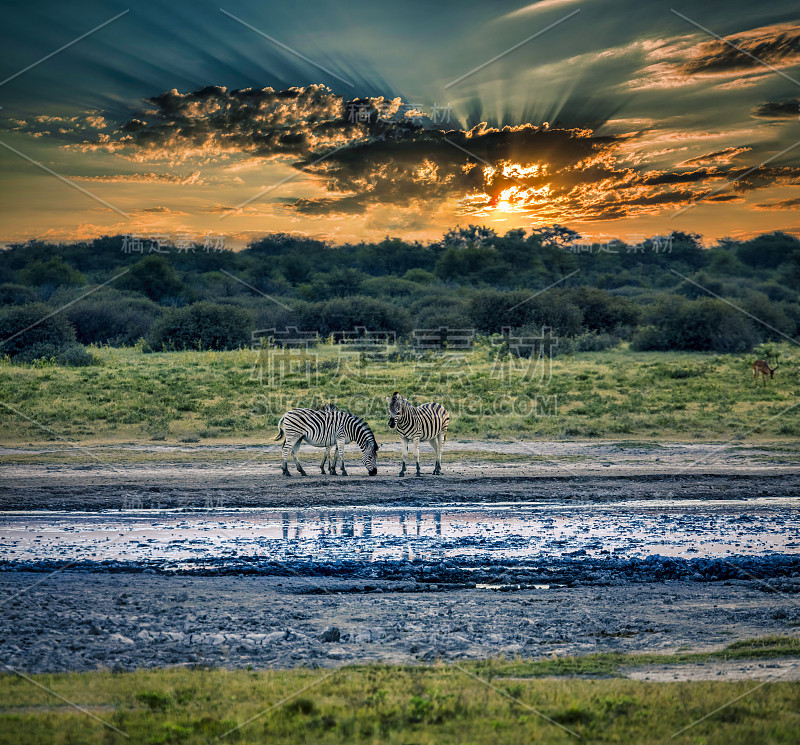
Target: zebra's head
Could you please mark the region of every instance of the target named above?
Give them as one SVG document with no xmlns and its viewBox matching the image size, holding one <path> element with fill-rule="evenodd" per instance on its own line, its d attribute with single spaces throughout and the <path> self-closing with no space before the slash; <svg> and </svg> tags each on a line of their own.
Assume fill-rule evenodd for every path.
<svg viewBox="0 0 800 745">
<path fill-rule="evenodd" d="M 366 446 L 362 454 L 362 463 L 367 470 L 369 475 L 372 476 L 377 475 L 377 453 L 379 446 L 377 442 L 373 439 L 371 442 L 367 442 Z"/>
<path fill-rule="evenodd" d="M 402 405 L 408 402 L 395 390 L 391 398 L 387 397 L 388 408 L 389 412 L 389 419 L 388 426 L 393 429 L 396 425 L 396 420 L 400 415 L 402 411 Z"/>
</svg>

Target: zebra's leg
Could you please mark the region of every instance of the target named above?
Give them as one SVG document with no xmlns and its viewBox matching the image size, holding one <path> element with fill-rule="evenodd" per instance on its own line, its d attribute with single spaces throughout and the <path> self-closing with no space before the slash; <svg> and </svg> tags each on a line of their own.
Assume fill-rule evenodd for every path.
<svg viewBox="0 0 800 745">
<path fill-rule="evenodd" d="M 330 458 L 330 448 L 325 448 L 322 461 L 320 465 L 321 472 L 324 476 L 326 473 L 325 464 Z"/>
<path fill-rule="evenodd" d="M 406 469 L 406 464 L 408 452 L 408 441 L 404 437 L 401 442 L 401 447 L 402 467 L 399 476 L 402 477 L 405 475 Z"/>
<path fill-rule="evenodd" d="M 440 475 L 441 473 L 442 438 L 442 434 L 440 433 L 430 441 L 430 443 L 434 449 L 436 454 L 435 469 L 434 467 L 433 475 Z"/>
<path fill-rule="evenodd" d="M 282 452 L 282 472 L 284 476 L 290 476 L 287 461 L 289 453 L 292 449 L 292 443 L 291 445 L 288 436 L 284 441 Z"/>
<path fill-rule="evenodd" d="M 415 437 L 413 442 L 414 446 L 414 453 L 416 465 L 416 475 L 421 477 L 421 473 L 419 461 L 419 446 L 420 442 L 418 437 Z"/>
<path fill-rule="evenodd" d="M 334 445 L 333 452 L 333 456 L 332 460 L 329 460 L 329 474 L 334 475 L 338 475 L 336 469 L 336 463 L 338 459 L 339 452 L 338 450 L 338 446 Z"/>
<path fill-rule="evenodd" d="M 340 457 L 341 461 L 341 475 L 348 475 L 345 467 L 344 454 L 344 439 L 340 440 L 337 440 L 337 444 L 336 447 Z"/>
<path fill-rule="evenodd" d="M 300 475 L 307 475 L 300 463 L 297 456 L 302 439 L 298 439 L 294 445 L 292 449 L 292 454 L 295 466 L 297 470 Z"/>
</svg>

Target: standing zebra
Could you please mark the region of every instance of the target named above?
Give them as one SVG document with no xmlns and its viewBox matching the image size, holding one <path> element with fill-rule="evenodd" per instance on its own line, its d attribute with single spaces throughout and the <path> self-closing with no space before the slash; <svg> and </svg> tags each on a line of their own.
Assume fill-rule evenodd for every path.
<svg viewBox="0 0 800 745">
<path fill-rule="evenodd" d="M 296 456 L 303 440 L 312 446 L 326 448 L 326 456 L 335 444 L 332 473 L 335 473 L 336 461 L 341 457 L 341 474 L 347 475 L 344 459 L 344 447 L 346 443 L 356 442 L 362 451 L 362 462 L 371 477 L 377 474 L 377 455 L 378 445 L 371 429 L 362 419 L 349 412 L 337 410 L 335 407 L 327 406 L 323 410 L 305 409 L 294 409 L 286 412 L 279 422 L 279 433 L 275 440 L 283 438 L 282 461 L 282 471 L 285 476 L 290 476 L 287 461 L 290 450 L 298 473 L 306 475 Z"/>
<path fill-rule="evenodd" d="M 401 439 L 403 448 L 402 452 L 403 464 L 399 476 L 405 476 L 409 442 L 413 442 L 417 476 L 421 475 L 419 460 L 419 441 L 428 441 L 436 452 L 436 461 L 433 475 L 441 474 L 441 457 L 450 417 L 448 411 L 440 404 L 431 402 L 415 407 L 395 390 L 391 398 L 387 398 L 390 416 L 389 427 L 395 428 Z"/>
<path fill-rule="evenodd" d="M 338 449 L 334 443 L 333 447 L 329 446 L 325 446 L 325 452 L 320 467 L 321 472 L 324 476 L 326 472 L 325 468 L 326 460 L 328 463 L 328 474 L 332 475 L 336 475 L 337 471 L 335 470 L 336 460 L 338 457 Z M 332 403 L 327 403 L 319 410 L 328 413 L 332 413 L 338 410 L 336 405 Z M 334 456 L 331 460 L 331 450 L 334 449 Z"/>
</svg>

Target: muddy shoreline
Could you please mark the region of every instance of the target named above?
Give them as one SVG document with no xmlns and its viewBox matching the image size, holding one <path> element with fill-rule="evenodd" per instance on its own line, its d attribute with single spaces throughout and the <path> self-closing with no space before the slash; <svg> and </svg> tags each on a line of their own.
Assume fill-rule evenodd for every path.
<svg viewBox="0 0 800 745">
<path fill-rule="evenodd" d="M 545 501 L 599 502 L 626 499 L 739 499 L 776 495 L 792 497 L 800 496 L 800 472 L 701 474 L 528 475 L 442 476 L 374 478 L 358 475 L 343 477 L 308 476 L 285 479 L 277 475 L 228 475 L 224 480 L 187 468 L 164 467 L 155 473 L 150 469 L 128 468 L 119 473 L 86 471 L 82 474 L 51 472 L 45 476 L 7 477 L 0 486 L 0 510 L 96 510 L 198 507 L 287 507 L 383 505 L 426 506 L 481 501 L 489 503 Z"/>
<path fill-rule="evenodd" d="M 0 595 L 5 633 L 0 636 L 0 659 L 16 669 L 32 672 L 171 666 L 277 667 L 332 666 L 362 662 L 425 663 L 503 655 L 533 658 L 600 651 L 655 652 L 719 649 L 739 639 L 800 633 L 800 557 L 797 521 L 800 467 L 794 451 L 689 444 L 471 443 L 452 447 L 442 477 L 433 477 L 426 459 L 423 477 L 397 478 L 398 453 L 387 446 L 379 477 L 369 478 L 354 464 L 350 476 L 281 477 L 275 448 L 97 448 L 92 459 L 60 449 L 2 451 L 0 517 L 6 552 L 0 564 Z M 363 532 L 368 510 L 417 510 L 441 511 L 442 536 L 429 530 L 434 517 L 404 518 L 401 531 L 373 516 L 369 535 Z M 455 511 L 483 510 L 493 516 L 477 518 L 485 535 L 447 534 L 447 505 Z M 546 515 L 548 523 L 526 534 L 495 512 L 504 508 Z M 247 510 L 288 510 L 286 536 L 280 534 L 284 518 L 269 517 L 279 534 L 256 535 L 257 516 Z M 764 677 L 775 667 L 732 666 L 730 675 Z M 204 532 L 187 540 L 183 533 L 199 519 Z M 730 674 L 713 666 L 685 676 Z M 380 554 L 410 547 L 417 555 L 388 556 Z M 542 550 L 526 558 L 514 553 L 541 544 Z M 632 520 L 632 529 L 614 521 L 616 513 Z M 682 556 L 662 556 L 681 544 Z M 650 671 L 671 680 L 671 669 Z M 336 527 L 319 533 L 320 522 Z"/>
<path fill-rule="evenodd" d="M 0 452 L 0 510 L 91 510 L 217 506 L 234 507 L 297 507 L 351 505 L 441 505 L 467 502 L 588 501 L 677 498 L 732 499 L 760 496 L 800 496 L 800 456 L 793 448 L 743 447 L 731 444 L 660 443 L 654 444 L 559 442 L 450 442 L 442 476 L 432 477 L 431 449 L 422 452 L 423 476 L 399 478 L 399 449 L 395 443 L 382 447 L 378 476 L 370 479 L 351 452 L 348 477 L 322 475 L 315 464 L 321 452 L 308 447 L 300 453 L 309 475 L 286 478 L 280 474 L 280 454 L 277 446 L 101 446 L 85 448 L 5 449 Z"/>
<path fill-rule="evenodd" d="M 35 673 L 106 668 L 121 670 L 172 665 L 240 667 L 327 667 L 366 662 L 424 663 L 517 654 L 531 658 L 606 651 L 671 653 L 680 649 L 717 650 L 736 640 L 774 634 L 796 634 L 800 611 L 795 597 L 766 592 L 753 581 L 739 580 L 704 584 L 677 581 L 598 588 L 528 589 L 510 593 L 484 589 L 397 593 L 384 583 L 385 592 L 353 593 L 338 579 L 315 579 L 324 591 L 309 595 L 307 579 L 292 577 L 173 577 L 130 575 L 75 574 L 65 571 L 47 578 L 26 573 L 0 574 L 0 590 L 10 600 L 3 609 L 6 632 L 0 640 L 0 657 L 13 668 Z"/>
</svg>

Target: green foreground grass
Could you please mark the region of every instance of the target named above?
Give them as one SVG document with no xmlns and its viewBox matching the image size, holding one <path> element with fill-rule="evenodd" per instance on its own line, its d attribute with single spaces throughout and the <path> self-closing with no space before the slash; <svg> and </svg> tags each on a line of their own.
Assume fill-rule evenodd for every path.
<svg viewBox="0 0 800 745">
<path fill-rule="evenodd" d="M 80 443 L 146 441 L 181 443 L 230 441 L 260 443 L 273 437 L 280 414 L 291 406 L 313 406 L 332 401 L 365 417 L 381 440 L 395 439 L 385 424 L 385 397 L 397 388 L 418 403 L 438 399 L 452 411 L 451 438 L 584 438 L 714 440 L 737 438 L 782 440 L 800 437 L 800 406 L 791 409 L 800 399 L 800 350 L 786 344 L 781 350 L 781 366 L 774 380 L 755 388 L 750 367 L 754 355 L 720 355 L 696 353 L 634 353 L 624 348 L 559 357 L 548 366 L 497 354 L 497 348 L 487 344 L 470 351 L 464 358 L 432 357 L 423 361 L 356 361 L 341 356 L 341 348 L 322 344 L 304 358 L 255 351 L 144 353 L 134 348 L 94 350 L 99 364 L 82 368 L 0 364 L 0 403 L 6 404 L 0 420 L 0 439 L 7 444 L 54 442 L 61 438 Z"/>
<path fill-rule="evenodd" d="M 678 655 L 601 655 L 534 662 L 502 659 L 430 666 L 354 666 L 335 670 L 239 671 L 173 669 L 114 674 L 108 671 L 34 676 L 35 683 L 12 674 L 0 675 L 0 743 L 187 743 L 229 742 L 246 743 L 413 743 L 426 744 L 469 743 L 572 742 L 578 739 L 589 742 L 706 743 L 796 743 L 800 732 L 800 686 L 790 682 L 708 682 L 644 683 L 618 678 L 546 678 L 542 675 L 615 675 L 621 668 L 652 663 L 800 656 L 800 642 L 787 636 L 736 643 L 722 652 Z M 59 695 L 128 735 L 129 739 L 54 696 Z M 684 732 L 674 734 L 703 718 Z"/>
</svg>

